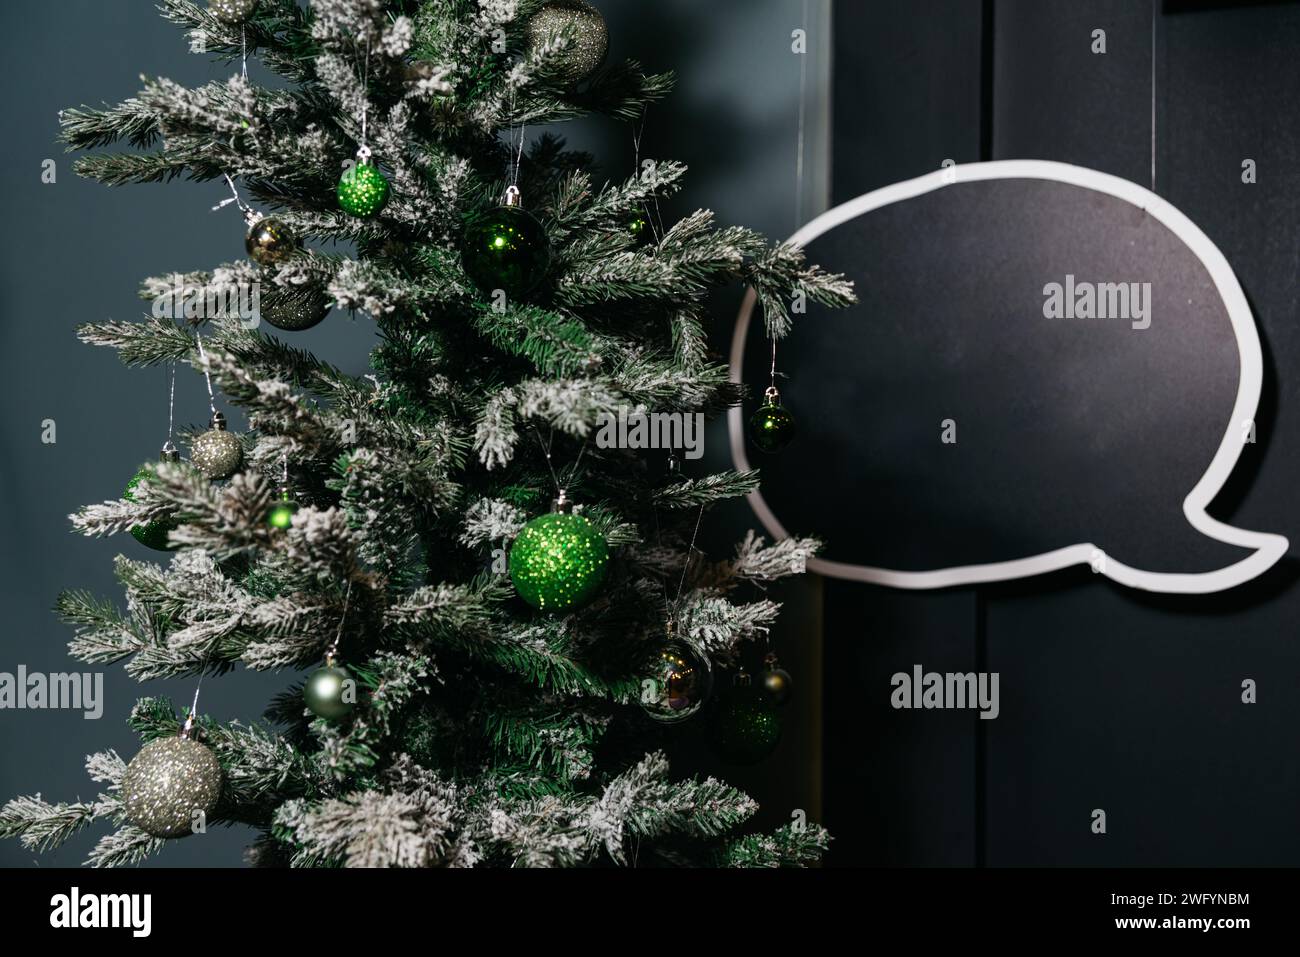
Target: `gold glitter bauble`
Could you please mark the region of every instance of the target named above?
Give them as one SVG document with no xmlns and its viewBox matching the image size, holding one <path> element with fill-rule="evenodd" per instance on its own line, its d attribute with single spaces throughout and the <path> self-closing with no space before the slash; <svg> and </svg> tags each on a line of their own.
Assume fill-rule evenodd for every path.
<svg viewBox="0 0 1300 957">
<path fill-rule="evenodd" d="M 238 24 L 243 22 L 251 16 L 257 6 L 258 0 L 209 0 L 208 7 L 209 13 L 217 19 L 229 24 Z"/>
<path fill-rule="evenodd" d="M 206 477 L 213 480 L 227 479 L 238 471 L 242 463 L 242 445 L 238 437 L 226 430 L 225 418 L 219 412 L 213 417 L 211 429 L 195 437 L 191 444 L 191 463 Z"/>
<path fill-rule="evenodd" d="M 607 26 L 599 11 L 584 0 L 552 0 L 527 22 L 529 46 L 534 49 L 561 36 L 568 36 L 569 45 L 549 61 L 555 64 L 564 78 L 572 82 L 583 79 L 599 67 L 605 56 L 608 43 Z"/>
<path fill-rule="evenodd" d="M 145 746 L 128 765 L 122 782 L 121 793 L 126 814 L 133 824 L 155 837 L 175 837 L 189 834 L 197 821 L 211 813 L 220 797 L 222 777 L 220 766 L 211 750 L 199 742 L 178 736 L 154 740 Z"/>
</svg>

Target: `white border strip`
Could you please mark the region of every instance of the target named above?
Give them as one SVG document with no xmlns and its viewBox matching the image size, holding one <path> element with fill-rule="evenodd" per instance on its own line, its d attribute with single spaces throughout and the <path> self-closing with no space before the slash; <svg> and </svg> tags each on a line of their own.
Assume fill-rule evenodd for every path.
<svg viewBox="0 0 1300 957">
<path fill-rule="evenodd" d="M 1224 303 L 1235 334 L 1240 359 L 1239 386 L 1229 426 L 1208 469 L 1184 500 L 1183 511 L 1189 523 L 1200 533 L 1224 543 L 1254 550 L 1254 554 L 1216 571 L 1185 574 L 1142 571 L 1123 564 L 1090 543 L 1077 544 L 1017 560 L 916 572 L 810 559 L 807 568 L 823 575 L 907 589 L 930 589 L 1031 577 L 1076 565 L 1088 565 L 1122 585 L 1153 592 L 1198 594 L 1226 590 L 1255 578 L 1276 563 L 1288 551 L 1289 541 L 1281 535 L 1243 530 L 1218 522 L 1205 509 L 1221 490 L 1241 454 L 1245 424 L 1254 420 L 1261 390 L 1263 367 L 1260 343 L 1249 305 L 1224 255 L 1190 219 L 1154 193 L 1129 181 L 1088 168 L 1041 160 L 1012 160 L 958 165 L 878 189 L 825 212 L 797 231 L 789 241 L 799 246 L 864 213 L 958 182 L 998 179 L 1042 179 L 1070 184 L 1108 194 L 1140 207 L 1171 230 L 1197 255 L 1212 279 Z M 745 294 L 734 332 L 730 360 L 730 381 L 740 382 L 744 346 L 756 299 L 752 289 Z M 741 407 L 735 406 L 727 412 L 731 451 L 736 469 L 751 469 L 746 455 Z M 758 491 L 747 497 L 765 529 L 779 540 L 790 536 Z"/>
</svg>

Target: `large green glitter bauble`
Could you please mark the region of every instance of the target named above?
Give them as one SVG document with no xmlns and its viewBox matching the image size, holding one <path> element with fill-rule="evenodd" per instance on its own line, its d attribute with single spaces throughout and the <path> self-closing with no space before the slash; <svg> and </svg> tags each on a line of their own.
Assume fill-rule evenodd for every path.
<svg viewBox="0 0 1300 957">
<path fill-rule="evenodd" d="M 382 209 L 388 199 L 389 191 L 389 182 L 374 164 L 368 162 L 357 161 L 353 166 L 344 172 L 337 186 L 337 197 L 340 208 L 351 215 L 363 218 L 375 215 Z"/>
<path fill-rule="evenodd" d="M 175 546 L 169 544 L 168 533 L 178 525 L 174 521 L 161 519 L 134 526 L 130 530 L 132 536 L 142 544 L 149 548 L 161 551 L 172 550 Z M 142 466 L 127 484 L 123 497 L 127 501 L 135 502 L 135 489 L 143 483 L 153 479 L 152 467 Z"/>
<path fill-rule="evenodd" d="M 796 433 L 795 419 L 790 412 L 780 405 L 779 400 L 767 400 L 749 418 L 749 433 L 754 444 L 763 452 L 771 454 L 779 452 L 789 445 Z"/>
<path fill-rule="evenodd" d="M 594 595 L 604 578 L 608 562 L 608 547 L 603 537 L 591 522 L 583 516 L 556 512 L 535 518 L 526 524 L 514 541 L 509 556 L 509 567 L 512 580 L 518 593 L 529 604 L 544 611 L 563 611 L 580 606 Z"/>
<path fill-rule="evenodd" d="M 713 716 L 710 743 L 720 758 L 727 763 L 743 765 L 754 764 L 769 756 L 777 748 L 782 732 L 782 723 L 776 704 L 761 686 L 752 684 L 737 684 L 719 697 Z"/>
<path fill-rule="evenodd" d="M 575 82 L 587 76 L 600 65 L 606 54 L 608 43 L 608 33 L 606 23 L 598 10 L 585 0 L 552 0 L 527 21 L 529 48 L 534 49 L 561 37 L 566 37 L 569 42 L 565 49 L 550 60 L 561 77 L 571 82 Z"/>
<path fill-rule="evenodd" d="M 673 640 L 668 642 L 651 656 L 648 668 L 642 673 L 640 703 L 649 716 L 660 723 L 670 724 L 680 722 L 698 713 L 703 706 L 712 688 L 712 668 L 708 657 L 699 655 L 685 643 Z"/>
<path fill-rule="evenodd" d="M 545 277 L 551 261 L 551 247 L 542 224 L 527 211 L 517 206 L 500 206 L 470 218 L 466 223 L 461 243 L 462 263 L 465 271 L 483 293 L 490 294 L 500 288 L 511 298 L 522 297 L 538 286 Z"/>
<path fill-rule="evenodd" d="M 197 741 L 177 736 L 157 739 L 146 745 L 128 765 L 122 780 L 122 800 L 127 816 L 137 827 L 156 837 L 175 837 L 189 834 L 196 819 L 211 813 L 220 797 L 222 780 L 221 768 L 211 750 Z"/>
<path fill-rule="evenodd" d="M 352 711 L 356 702 L 357 684 L 346 669 L 335 666 L 327 665 L 314 672 L 308 679 L 303 690 L 304 700 L 308 708 L 318 716 L 332 720 L 336 720 L 346 716 Z"/>
</svg>

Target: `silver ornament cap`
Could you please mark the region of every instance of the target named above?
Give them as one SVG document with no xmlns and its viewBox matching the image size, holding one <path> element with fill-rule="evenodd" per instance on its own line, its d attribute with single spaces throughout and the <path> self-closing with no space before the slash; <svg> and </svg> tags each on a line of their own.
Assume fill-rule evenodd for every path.
<svg viewBox="0 0 1300 957">
<path fill-rule="evenodd" d="M 209 430 L 195 437 L 191 445 L 191 462 L 207 478 L 216 480 L 229 478 L 238 471 L 242 463 L 242 445 L 238 437 L 227 430 L 225 416 L 220 412 L 214 412 Z"/>
<path fill-rule="evenodd" d="M 188 835 L 196 822 L 213 811 L 220 797 L 222 781 L 221 769 L 212 750 L 191 738 L 178 736 L 157 739 L 144 746 L 126 768 L 121 790 L 124 809 L 132 823 L 152 836 L 166 838 Z"/>
</svg>

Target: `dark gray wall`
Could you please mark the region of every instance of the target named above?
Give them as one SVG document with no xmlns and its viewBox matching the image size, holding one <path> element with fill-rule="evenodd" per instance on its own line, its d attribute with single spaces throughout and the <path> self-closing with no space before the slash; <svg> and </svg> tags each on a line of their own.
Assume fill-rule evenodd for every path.
<svg viewBox="0 0 1300 957">
<path fill-rule="evenodd" d="M 193 85 L 228 75 L 229 68 L 188 53 L 180 34 L 148 4 L 83 0 L 8 2 L 0 11 L 7 147 L 1 157 L 9 214 L 1 265 L 0 374 L 5 400 L 0 422 L 0 498 L 6 502 L 0 572 L 8 624 L 0 634 L 0 671 L 66 671 L 81 667 L 65 654 L 69 631 L 49 612 L 59 590 L 75 586 L 121 601 L 111 570 L 112 556 L 154 557 L 128 537 L 96 542 L 71 535 L 66 516 L 82 504 L 115 498 L 140 462 L 154 457 L 166 433 L 166 371 L 127 371 L 112 352 L 79 344 L 71 331 L 79 321 L 140 314 L 135 288 L 142 277 L 214 264 L 241 256 L 242 228 L 233 210 L 208 211 L 224 195 L 220 186 L 179 183 L 111 189 L 77 179 L 55 141 L 57 110 L 81 103 L 115 102 L 137 92 L 141 72 Z M 612 57 L 636 56 L 650 68 L 678 70 L 680 92 L 650 113 L 642 155 L 683 159 L 692 166 L 686 193 L 664 212 L 671 217 L 707 205 L 723 219 L 786 236 L 794 223 L 793 177 L 797 67 L 788 45 L 803 4 L 795 0 L 640 3 L 629 0 L 599 0 L 610 27 Z M 53 801 L 92 797 L 97 791 L 82 769 L 82 755 L 110 747 L 129 758 L 138 742 L 122 720 L 139 694 L 164 694 L 188 702 L 192 682 L 136 684 L 112 666 L 105 670 L 106 701 L 103 719 L 90 722 L 71 712 L 0 711 L 0 798 L 39 791 Z M 789 807 L 809 807 L 815 784 L 809 748 L 817 721 L 814 671 L 805 684 L 800 716 L 773 768 L 742 783 L 777 788 L 770 815 L 788 820 Z M 240 672 L 204 683 L 203 708 L 218 719 L 256 720 L 269 698 L 296 676 Z M 363 373 L 373 337 L 368 319 L 335 314 L 318 328 L 292 338 L 350 372 Z M 251 833 L 243 828 L 179 841 L 154 862 L 169 865 L 236 866 Z M 595 151 L 611 179 L 624 178 L 631 169 L 630 132 L 624 124 L 594 120 L 563 128 L 575 144 Z M 63 851 L 39 857 L 10 841 L 0 843 L 0 865 L 78 864 L 100 831 L 73 841 Z M 206 418 L 202 380 L 182 370 L 177 387 L 177 422 L 199 424 Z M 710 547 L 724 555 L 751 521 L 735 509 L 711 533 Z M 825 158 L 814 135 L 809 143 L 807 211 L 814 208 Z M 723 343 L 737 299 L 730 294 L 717 301 Z M 794 596 L 815 625 L 815 587 Z M 57 183 L 40 184 L 40 163 L 57 159 Z M 40 443 L 41 421 L 57 421 L 57 444 Z M 813 14 L 826 17 L 827 0 L 813 0 Z M 813 89 L 810 110 L 830 101 Z"/>
<path fill-rule="evenodd" d="M 1300 3 L 1205 3 L 1162 4 L 1156 26 L 1157 191 L 1196 222 L 1227 256 L 1251 302 L 1265 350 L 1265 387 L 1257 419 L 1258 443 L 1249 446 L 1210 514 L 1239 527 L 1274 530 L 1292 539 L 1292 554 L 1262 578 L 1230 593 L 1201 597 L 1151 596 L 1129 591 L 1082 570 L 1023 582 L 933 593 L 904 593 L 834 581 L 826 582 L 826 823 L 837 836 L 833 860 L 839 863 L 989 865 L 1294 865 L 1300 857 L 1294 734 L 1299 725 L 1296 560 L 1300 529 L 1293 493 L 1300 475 L 1300 327 L 1294 288 L 1300 249 L 1300 179 L 1293 164 L 1300 136 Z M 832 202 L 935 169 L 942 160 L 1041 158 L 1088 166 L 1149 185 L 1152 8 L 1131 0 L 928 0 L 914 4 L 837 4 Z M 987 670 L 1001 673 L 1002 713 L 996 721 L 979 721 L 970 713 L 892 711 L 889 676 L 918 662 L 937 671 Z M 869 430 L 872 410 L 823 410 Z M 1109 833 L 1095 837 L 1088 828 L 1094 807 L 1107 810 Z M 1093 28 L 1107 30 L 1108 53 L 1094 56 L 1088 48 Z M 1259 704 L 1240 703 L 1242 679 L 1259 681 Z M 1242 159 L 1259 162 L 1258 184 L 1241 184 Z"/>
</svg>

